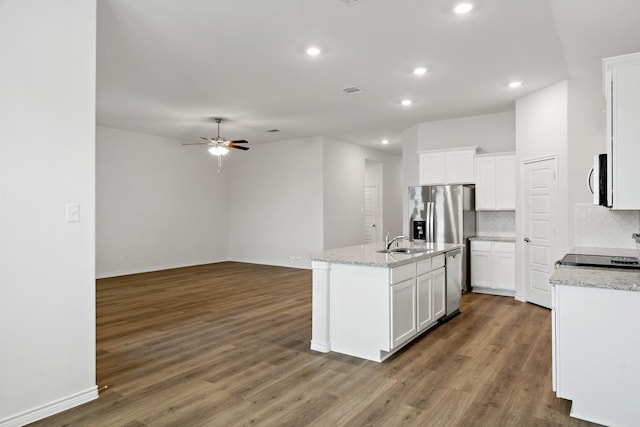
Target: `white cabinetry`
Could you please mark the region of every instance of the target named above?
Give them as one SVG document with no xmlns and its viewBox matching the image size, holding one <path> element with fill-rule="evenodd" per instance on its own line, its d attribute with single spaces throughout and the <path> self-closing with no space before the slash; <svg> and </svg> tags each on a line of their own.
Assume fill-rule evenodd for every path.
<svg viewBox="0 0 640 427">
<path fill-rule="evenodd" d="M 607 170 L 609 200 L 613 209 L 626 209 L 633 210 L 640 209 L 640 193 L 637 188 L 637 184 L 640 180 L 640 168 L 636 165 L 640 156 L 640 94 L 640 53 L 604 59 L 605 79 L 605 93 L 607 101 L 607 133 L 608 137 L 607 148 L 608 157 Z"/>
<path fill-rule="evenodd" d="M 325 352 L 334 351 L 379 362 L 385 359 L 424 331 L 435 325 L 445 313 L 445 254 L 439 254 L 428 258 L 391 268 L 341 264 L 330 264 L 330 268 L 321 270 L 318 263 L 314 263 L 314 305 L 319 297 L 316 293 L 326 276 L 320 273 L 328 271 L 329 276 L 326 284 L 330 291 L 325 290 L 329 300 L 329 324 L 327 328 L 327 337 L 321 336 L 327 342 L 314 343 L 321 335 L 318 330 L 313 330 L 312 349 Z M 314 315 L 325 312 L 314 306 Z"/>
<path fill-rule="evenodd" d="M 640 419 L 640 407 L 637 387 L 640 382 L 640 342 L 637 338 L 637 326 L 640 322 L 640 292 L 572 286 L 553 285 L 552 327 L 553 363 L 553 388 L 558 397 L 572 401 L 571 416 L 604 425 L 619 426 L 637 426 Z"/>
<path fill-rule="evenodd" d="M 476 156 L 475 160 L 476 210 L 515 210 L 515 183 L 516 179 L 515 168 L 515 155 L 511 154 L 491 155 L 484 155 Z"/>
<path fill-rule="evenodd" d="M 474 159 L 476 151 L 476 147 L 462 147 L 455 149 L 422 151 L 418 152 L 419 156 L 419 185 L 474 183 Z"/>
<path fill-rule="evenodd" d="M 487 293 L 511 296 L 515 295 L 515 242 L 473 240 L 471 243 L 471 284 L 474 292 Z"/>
<path fill-rule="evenodd" d="M 417 331 L 416 316 L 416 278 L 411 279 L 391 286 L 392 341 L 392 347 L 394 348 L 401 344 L 411 337 L 415 335 Z"/>
</svg>

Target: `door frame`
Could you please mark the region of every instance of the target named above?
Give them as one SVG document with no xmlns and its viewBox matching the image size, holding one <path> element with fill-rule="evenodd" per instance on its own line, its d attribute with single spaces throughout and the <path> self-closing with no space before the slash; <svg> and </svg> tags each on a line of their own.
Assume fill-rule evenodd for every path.
<svg viewBox="0 0 640 427">
<path fill-rule="evenodd" d="M 378 184 L 374 184 L 372 185 L 365 185 L 365 191 L 370 188 L 375 190 L 374 192 L 376 200 L 375 213 L 376 220 L 375 229 L 376 227 L 375 234 L 375 242 L 379 242 L 382 241 L 382 229 L 381 222 L 382 224 L 380 201 L 380 189 Z M 364 219 L 364 214 L 363 216 L 363 221 Z M 363 227 L 364 225 L 364 220 L 363 222 Z"/>
<path fill-rule="evenodd" d="M 520 201 L 519 205 L 520 215 L 520 227 L 517 231 L 518 239 L 516 245 L 516 250 L 520 253 L 520 262 L 518 263 L 520 267 L 520 288 L 522 292 L 519 299 L 516 291 L 516 298 L 524 302 L 528 302 L 527 296 L 526 275 L 526 267 L 525 246 L 524 239 L 526 198 L 525 195 L 526 182 L 525 178 L 526 174 L 526 166 L 533 163 L 550 160 L 554 160 L 554 173 L 555 178 L 553 184 L 555 193 L 555 197 L 553 201 L 555 205 L 554 213 L 555 217 L 555 228 L 553 238 L 553 245 L 550 262 L 558 257 L 559 244 L 558 231 L 560 207 L 559 200 L 559 155 L 556 153 L 538 157 L 525 159 L 520 162 Z M 553 264 L 549 267 L 553 269 Z M 520 246 L 520 251 L 517 250 Z"/>
</svg>

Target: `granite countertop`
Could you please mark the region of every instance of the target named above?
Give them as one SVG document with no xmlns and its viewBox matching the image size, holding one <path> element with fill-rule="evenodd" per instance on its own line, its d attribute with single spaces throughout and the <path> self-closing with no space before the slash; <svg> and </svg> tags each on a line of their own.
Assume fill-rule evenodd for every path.
<svg viewBox="0 0 640 427">
<path fill-rule="evenodd" d="M 555 285 L 573 286 L 630 291 L 640 291 L 640 270 L 608 268 L 566 266 L 561 266 L 550 276 L 550 284 Z M 613 248 L 575 247 L 569 253 L 574 254 L 595 255 L 616 256 L 639 257 L 639 251 L 635 249 Z"/>
<path fill-rule="evenodd" d="M 432 257 L 465 246 L 461 244 L 437 244 L 404 242 L 400 242 L 400 247 L 415 248 L 424 249 L 424 252 L 410 254 L 402 253 L 380 253 L 376 251 L 384 249 L 384 243 L 381 242 L 335 249 L 312 253 L 298 258 L 316 261 L 344 264 L 361 265 L 379 267 L 394 267 L 414 262 Z M 395 248 L 395 243 L 391 248 Z"/>
<path fill-rule="evenodd" d="M 469 238 L 469 240 L 486 241 L 507 242 L 515 242 L 515 236 L 506 237 L 504 236 L 476 236 Z"/>
<path fill-rule="evenodd" d="M 562 266 L 553 273 L 550 278 L 550 284 L 555 285 L 585 287 L 629 291 L 640 291 L 640 270 L 614 269 L 607 268 L 579 267 Z"/>
</svg>

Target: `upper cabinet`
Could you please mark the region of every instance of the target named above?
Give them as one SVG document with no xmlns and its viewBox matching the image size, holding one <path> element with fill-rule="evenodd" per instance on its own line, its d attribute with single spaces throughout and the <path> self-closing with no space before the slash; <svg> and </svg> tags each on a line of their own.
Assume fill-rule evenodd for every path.
<svg viewBox="0 0 640 427">
<path fill-rule="evenodd" d="M 640 157 L 640 53 L 611 58 L 603 60 L 605 93 L 607 102 L 607 184 L 612 209 L 624 209 L 635 210 L 640 209 L 640 193 L 637 186 L 640 181 L 640 169 L 637 164 Z"/>
<path fill-rule="evenodd" d="M 454 149 L 421 151 L 419 153 L 419 185 L 459 184 L 470 183 L 474 183 L 474 159 L 476 151 L 476 147 L 463 147 Z"/>
<path fill-rule="evenodd" d="M 515 210 L 515 183 L 516 179 L 515 168 L 515 155 L 511 153 L 506 154 L 492 155 L 479 155 L 475 158 L 476 210 Z"/>
</svg>

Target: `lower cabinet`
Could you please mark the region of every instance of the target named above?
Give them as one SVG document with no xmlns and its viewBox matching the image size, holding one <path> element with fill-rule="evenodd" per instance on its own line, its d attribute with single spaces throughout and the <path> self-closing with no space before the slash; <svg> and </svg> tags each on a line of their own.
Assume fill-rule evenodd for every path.
<svg viewBox="0 0 640 427">
<path fill-rule="evenodd" d="M 406 272 L 401 271 L 397 273 L 392 268 L 391 273 L 390 299 L 391 307 L 391 347 L 396 348 L 404 343 L 412 337 L 434 325 L 445 313 L 445 267 L 440 267 L 444 262 L 444 255 L 438 255 L 431 259 L 421 260 L 413 265 L 417 276 L 411 279 L 397 283 L 393 283 L 395 277 L 405 278 Z M 432 266 L 439 267 L 432 271 Z"/>
<path fill-rule="evenodd" d="M 397 346 L 416 334 L 416 279 L 414 278 L 391 286 L 392 330 L 392 348 Z"/>
<path fill-rule="evenodd" d="M 328 310 L 329 323 L 326 328 L 329 332 L 326 346 L 329 350 L 378 362 L 385 359 L 435 324 L 445 314 L 445 254 L 438 254 L 432 257 L 391 268 L 343 264 L 332 264 L 328 270 L 328 282 L 330 286 Z M 316 285 L 314 276 L 314 291 Z"/>
<path fill-rule="evenodd" d="M 487 293 L 511 296 L 515 295 L 515 242 L 473 240 L 471 243 L 471 285 L 474 292 Z"/>
<path fill-rule="evenodd" d="M 417 330 L 421 331 L 432 325 L 435 322 L 432 302 L 433 300 L 433 281 L 432 274 L 428 273 L 417 277 L 417 301 L 418 319 Z"/>
</svg>

